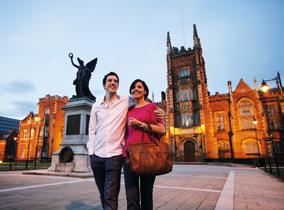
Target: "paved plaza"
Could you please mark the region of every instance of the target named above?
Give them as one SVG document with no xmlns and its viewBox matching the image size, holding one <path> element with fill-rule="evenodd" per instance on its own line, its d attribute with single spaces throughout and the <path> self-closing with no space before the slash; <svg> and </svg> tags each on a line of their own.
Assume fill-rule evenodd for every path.
<svg viewBox="0 0 284 210">
<path fill-rule="evenodd" d="M 235 167 L 226 166 L 200 165 L 175 165 L 172 173 L 157 177 L 154 190 L 154 209 L 164 210 L 183 209 L 202 209 L 206 210 L 213 209 L 261 209 L 265 210 L 276 209 L 284 209 L 284 183 L 256 168 L 238 165 Z M 35 209 L 81 210 L 102 209 L 99 199 L 99 195 L 94 182 L 93 178 L 83 178 L 58 176 L 36 175 L 23 174 L 19 171 L 0 172 L 0 210 L 19 209 L 19 210 L 30 209 Z M 119 209 L 126 210 L 126 203 L 123 176 L 119 198 Z"/>
</svg>

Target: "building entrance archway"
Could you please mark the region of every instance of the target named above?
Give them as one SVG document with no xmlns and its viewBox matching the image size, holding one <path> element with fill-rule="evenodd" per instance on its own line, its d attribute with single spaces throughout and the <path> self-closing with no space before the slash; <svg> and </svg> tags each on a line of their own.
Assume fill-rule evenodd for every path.
<svg viewBox="0 0 284 210">
<path fill-rule="evenodd" d="M 187 140 L 184 144 L 184 161 L 187 162 L 192 162 L 196 161 L 196 154 L 195 143 L 193 141 L 189 140 Z"/>
</svg>

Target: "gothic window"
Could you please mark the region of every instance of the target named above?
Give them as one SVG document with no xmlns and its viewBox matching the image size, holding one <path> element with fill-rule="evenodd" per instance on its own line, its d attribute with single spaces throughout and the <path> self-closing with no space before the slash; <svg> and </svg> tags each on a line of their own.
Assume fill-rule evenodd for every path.
<svg viewBox="0 0 284 210">
<path fill-rule="evenodd" d="M 189 100 L 193 99 L 193 92 L 191 88 L 188 89 L 189 95 Z"/>
<path fill-rule="evenodd" d="M 268 120 L 269 124 L 269 128 L 273 130 L 273 129 L 277 129 L 278 127 L 277 119 L 270 119 Z"/>
<path fill-rule="evenodd" d="M 242 99 L 244 100 L 240 101 L 238 108 L 239 108 L 240 122 L 240 124 L 241 130 L 254 129 L 253 120 L 254 119 L 253 104 L 250 100 L 246 99 Z"/>
<path fill-rule="evenodd" d="M 269 129 L 277 129 L 279 127 L 278 124 L 278 114 L 276 110 L 277 110 L 274 104 L 271 104 L 266 106 L 266 110 L 267 114 L 268 122 Z"/>
<path fill-rule="evenodd" d="M 178 103 L 180 101 L 179 92 L 177 91 L 175 95 L 175 99 Z"/>
<path fill-rule="evenodd" d="M 23 132 L 23 137 L 21 138 L 26 139 L 28 138 L 28 134 L 27 129 L 24 129 Z"/>
<path fill-rule="evenodd" d="M 189 113 L 183 113 L 182 116 L 182 126 L 185 127 L 192 127 L 193 122 L 192 119 L 191 114 Z"/>
<path fill-rule="evenodd" d="M 182 122 L 181 117 L 182 119 L 181 113 L 176 113 L 175 118 L 176 122 L 175 120 L 175 123 L 177 127 L 181 127 L 181 123 L 182 125 L 181 120 Z"/>
<path fill-rule="evenodd" d="M 200 119 L 199 116 L 199 112 L 196 113 L 195 111 L 194 116 L 194 124 L 197 125 L 198 125 L 200 120 L 198 119 Z"/>
<path fill-rule="evenodd" d="M 176 111 L 180 111 L 180 105 L 178 104 L 176 104 Z"/>
<path fill-rule="evenodd" d="M 44 131 L 44 137 L 48 137 L 49 135 L 49 127 L 47 126 L 45 126 Z"/>
<path fill-rule="evenodd" d="M 180 76 L 179 74 L 180 78 L 190 76 L 190 73 L 188 69 L 181 69 L 180 72 Z"/>
<path fill-rule="evenodd" d="M 219 158 L 229 158 L 231 156 L 230 153 L 230 146 L 228 141 L 221 140 L 219 141 L 218 142 L 218 152 Z"/>
<path fill-rule="evenodd" d="M 30 138 L 34 138 L 35 130 L 33 127 L 31 130 L 31 134 Z"/>
<path fill-rule="evenodd" d="M 270 116 L 274 116 L 275 114 L 275 109 L 274 105 L 268 105 L 267 108 L 267 115 Z"/>
<path fill-rule="evenodd" d="M 180 89 L 180 97 L 181 101 L 186 101 L 190 100 L 189 95 L 189 90 L 187 89 Z"/>
<path fill-rule="evenodd" d="M 50 113 L 50 112 L 49 108 L 45 108 L 44 111 L 44 113 L 49 115 Z"/>
<path fill-rule="evenodd" d="M 257 142 L 254 140 L 248 140 L 243 142 L 244 150 L 247 155 L 254 155 L 259 153 L 258 148 Z"/>
<path fill-rule="evenodd" d="M 216 114 L 215 112 L 215 117 L 216 131 L 223 131 L 225 129 L 224 122 L 224 113 L 222 112 L 217 112 Z"/>
</svg>

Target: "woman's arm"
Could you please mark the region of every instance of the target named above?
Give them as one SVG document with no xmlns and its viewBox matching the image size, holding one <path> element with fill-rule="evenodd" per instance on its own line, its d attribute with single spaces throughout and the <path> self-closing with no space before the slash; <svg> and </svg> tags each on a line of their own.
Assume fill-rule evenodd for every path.
<svg viewBox="0 0 284 210">
<path fill-rule="evenodd" d="M 165 128 L 164 124 L 160 123 L 152 124 L 148 124 L 140 121 L 134 118 L 130 118 L 132 119 L 129 119 L 128 124 L 133 127 L 140 128 L 146 131 L 151 131 L 151 129 L 154 133 L 161 134 L 165 134 Z"/>
</svg>

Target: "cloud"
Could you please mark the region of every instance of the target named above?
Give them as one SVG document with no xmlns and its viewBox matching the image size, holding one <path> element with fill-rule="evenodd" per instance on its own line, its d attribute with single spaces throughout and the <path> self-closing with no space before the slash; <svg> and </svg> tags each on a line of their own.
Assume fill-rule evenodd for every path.
<svg viewBox="0 0 284 210">
<path fill-rule="evenodd" d="M 11 118 L 22 119 L 28 115 L 28 113 L 32 111 L 32 112 L 36 113 L 37 111 L 37 105 L 35 102 L 19 101 L 14 101 L 10 102 L 11 106 L 7 109 L 3 110 L 0 110 L 0 116 L 10 117 Z"/>
<path fill-rule="evenodd" d="M 1 89 L 10 93 L 17 94 L 22 94 L 32 92 L 35 90 L 35 84 L 33 82 L 26 80 L 23 80 L 19 81 L 12 81 L 4 85 L 1 85 L 0 87 Z"/>
</svg>

